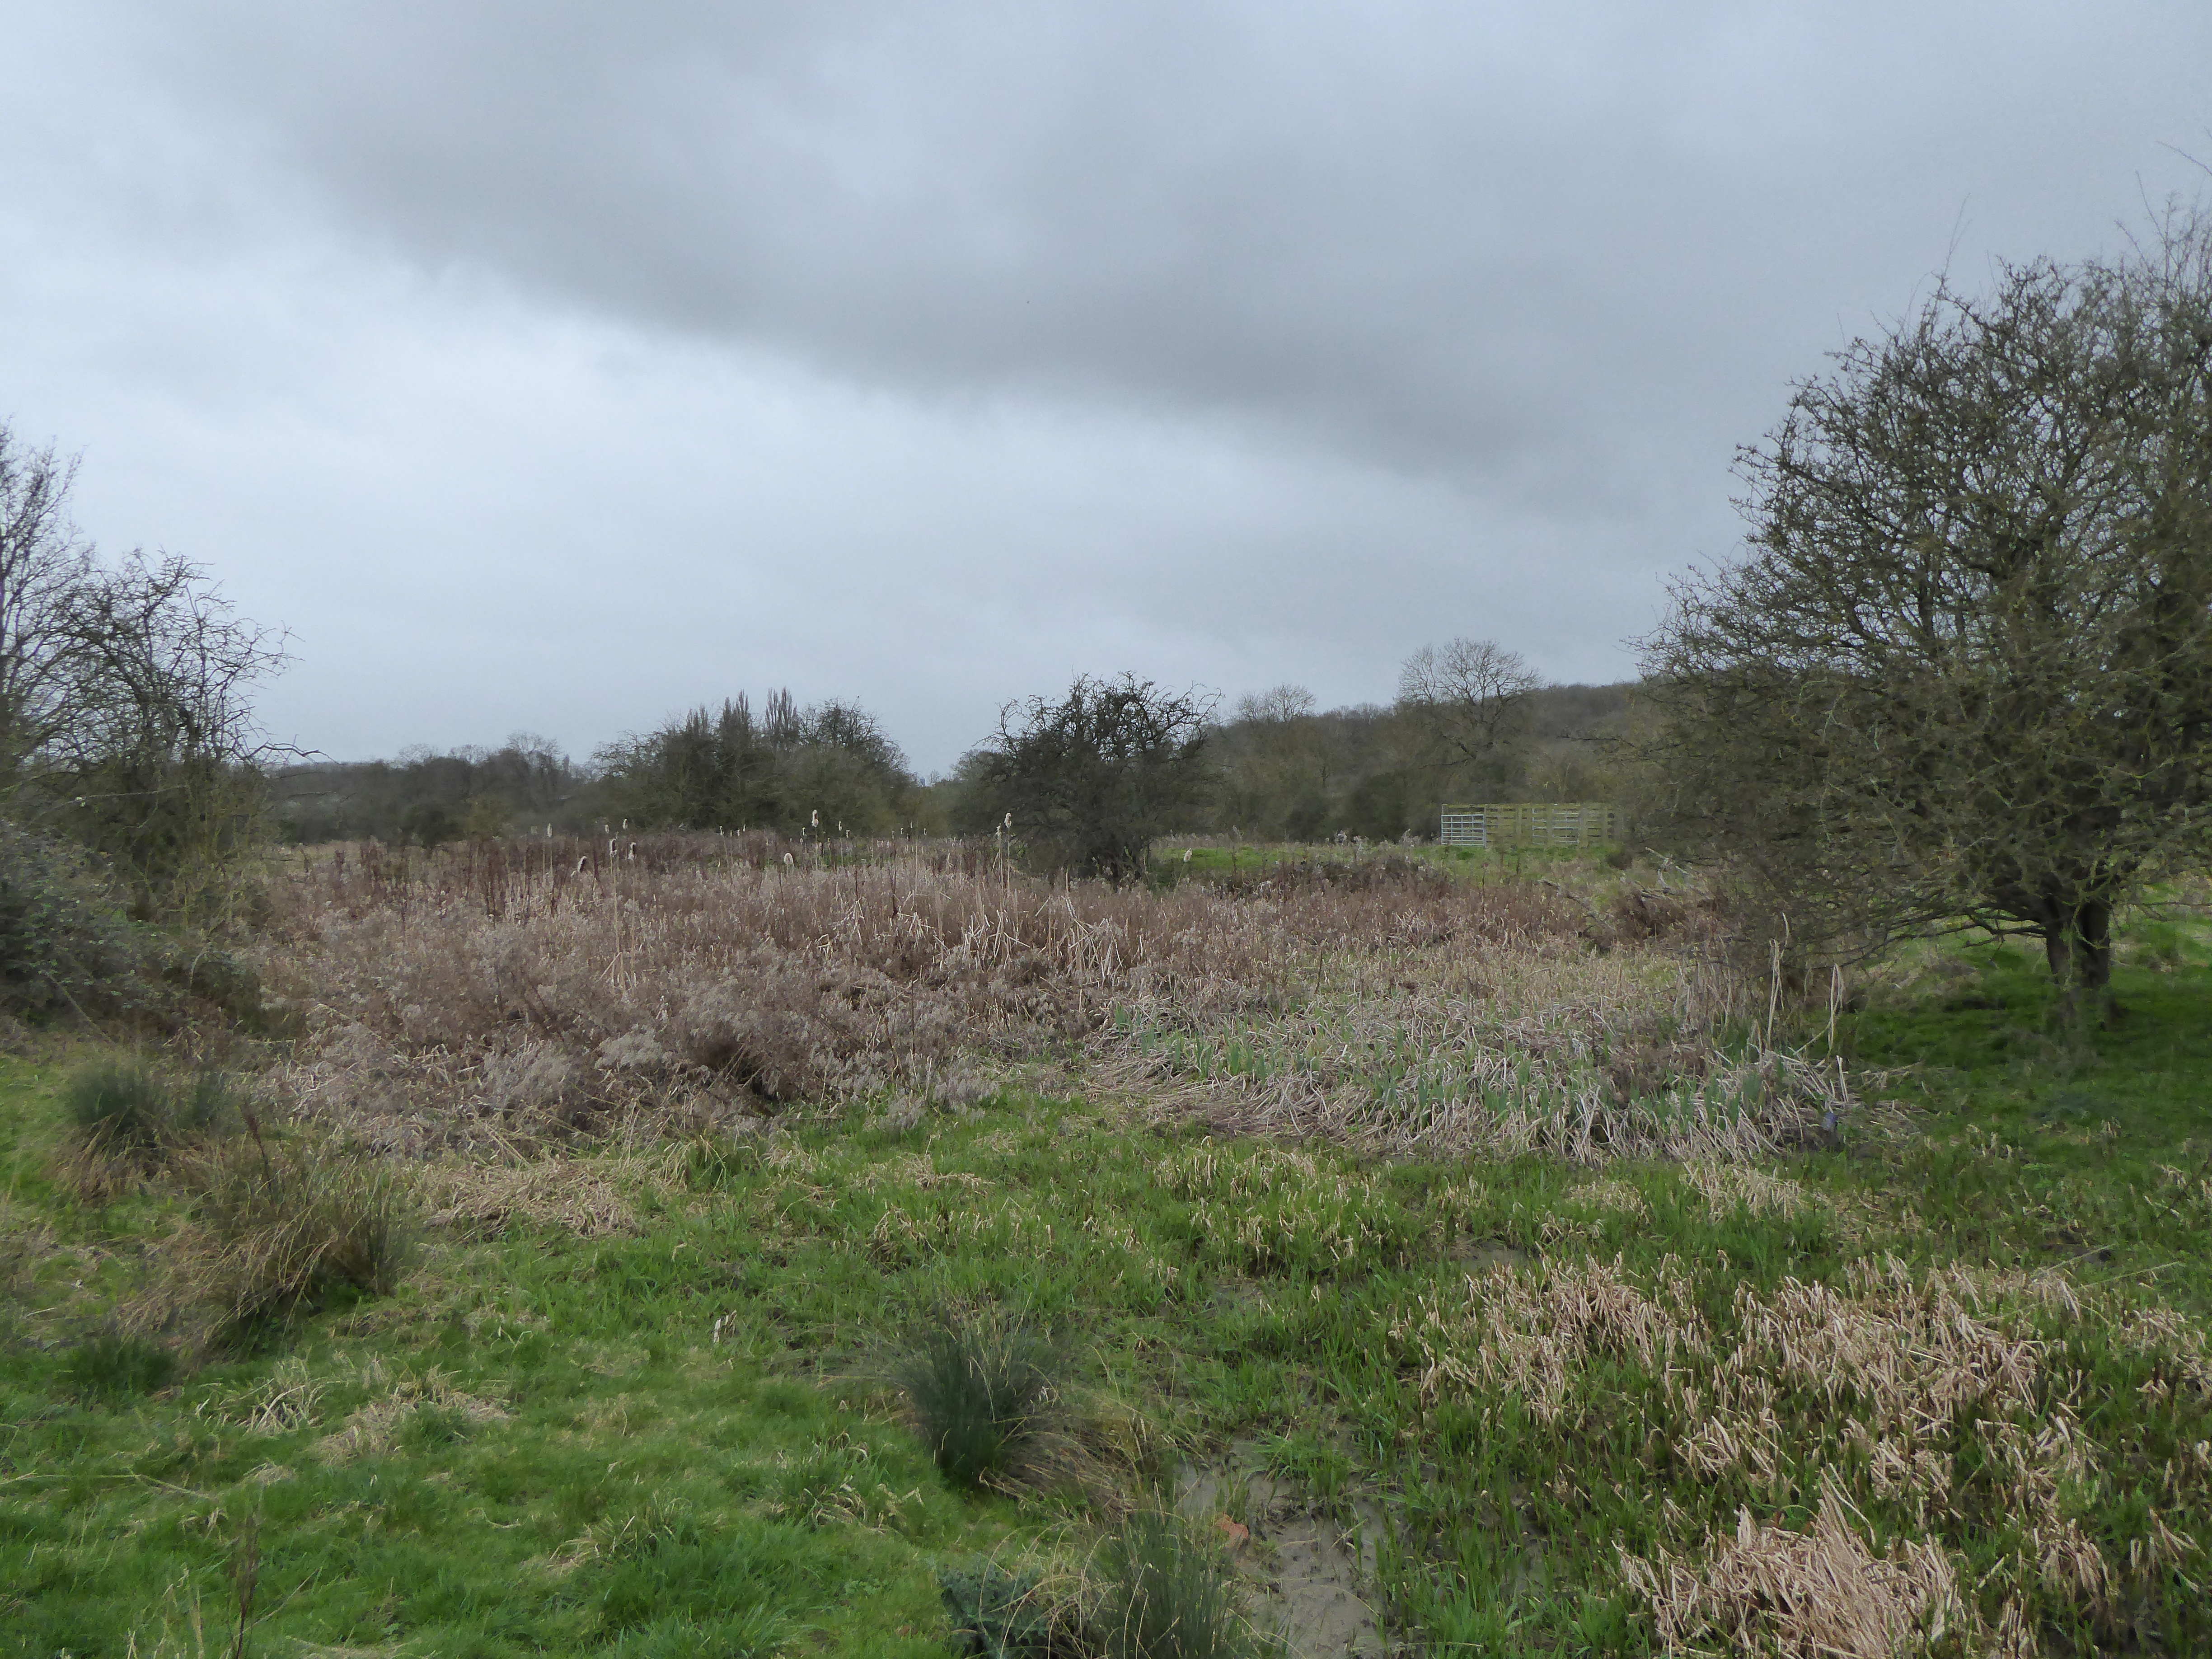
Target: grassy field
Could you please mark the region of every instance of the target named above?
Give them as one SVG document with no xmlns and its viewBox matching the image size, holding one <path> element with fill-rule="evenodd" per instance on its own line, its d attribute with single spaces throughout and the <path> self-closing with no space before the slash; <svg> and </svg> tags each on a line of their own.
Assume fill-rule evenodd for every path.
<svg viewBox="0 0 2212 1659">
<path fill-rule="evenodd" d="M 309 867 L 269 966 L 299 1035 L 258 1073 L 301 1138 L 351 1117 L 351 1152 L 405 1170 L 423 1218 L 412 1266 L 388 1296 L 332 1291 L 296 1316 L 198 1341 L 156 1293 L 199 1201 L 175 1181 L 89 1198 L 71 1176 L 64 1046 L 0 1062 L 9 1312 L 0 1373 L 0 1641 L 25 1654 L 951 1654 L 940 1576 L 989 1559 L 1076 1600 L 1147 1502 L 1170 1502 L 1301 1652 L 2197 1653 L 2212 1648 L 2201 1596 L 2211 1522 L 2212 973 L 2186 929 L 2139 923 L 2119 978 L 2126 1018 L 2080 1046 L 2054 1036 L 2033 965 L 2004 949 L 1927 949 L 1858 986 L 1834 1033 L 1854 1090 L 1832 1091 L 1825 1012 L 1807 1012 L 1795 1060 L 1693 970 L 1691 925 L 1656 926 L 1651 876 L 1571 860 L 1363 887 L 1290 877 L 1271 892 L 1014 898 L 990 927 L 948 921 L 982 900 L 951 876 L 877 893 L 855 872 L 728 876 L 732 903 L 807 975 L 755 958 L 814 1098 L 732 1097 L 725 1069 L 628 1066 L 643 1041 L 735 1042 L 681 988 L 737 924 L 700 921 L 718 875 L 670 866 L 591 908 L 457 880 L 452 901 Z M 961 1490 L 935 1468 L 889 1376 L 915 1332 L 950 1310 L 990 1310 L 1043 1338 L 1061 1370 L 1063 1457 L 1023 1490 Z M 927 994 L 855 1023 L 862 968 Z M 916 915 L 939 941 L 902 971 L 885 953 Z M 937 1048 L 921 1001 L 966 1022 Z"/>
</svg>

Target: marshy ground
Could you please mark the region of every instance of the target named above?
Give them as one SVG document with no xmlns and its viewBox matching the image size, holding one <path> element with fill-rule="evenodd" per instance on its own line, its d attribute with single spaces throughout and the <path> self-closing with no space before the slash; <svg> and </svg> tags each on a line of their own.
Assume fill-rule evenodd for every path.
<svg viewBox="0 0 2212 1659">
<path fill-rule="evenodd" d="M 671 838 L 599 872 L 556 842 L 399 862 L 324 849 L 281 875 L 259 951 L 276 1033 L 227 1042 L 254 1134 L 89 1182 L 65 1088 L 88 1045 L 47 1038 L 0 1062 L 8 1283 L 0 1469 L 0 1630 L 24 1654 L 828 1654 L 939 1656 L 957 1650 L 940 1580 L 989 1561 L 1060 1609 L 1060 1652 L 1112 1640 L 1079 1626 L 1133 1516 L 1172 1510 L 1299 1653 L 2195 1653 L 2212 1644 L 2199 1594 L 2212 1528 L 2212 974 L 2188 925 L 2139 917 L 2118 979 L 2127 1018 L 2076 1042 L 2053 1032 L 2033 964 L 2008 949 L 1929 946 L 1805 1007 L 1725 970 L 1722 921 L 1678 877 L 1592 862 L 1395 859 L 1345 866 L 1205 851 L 1158 890 L 1054 890 L 953 853 L 835 853 Z M 337 1272 L 242 1318 L 204 1173 L 264 1133 L 290 1154 L 404 1188 L 416 1243 L 390 1291 Z M 895 1379 L 901 1341 L 948 1309 L 1018 1324 L 1057 1356 L 1051 1452 L 1022 1476 L 960 1486 L 933 1462 Z"/>
</svg>

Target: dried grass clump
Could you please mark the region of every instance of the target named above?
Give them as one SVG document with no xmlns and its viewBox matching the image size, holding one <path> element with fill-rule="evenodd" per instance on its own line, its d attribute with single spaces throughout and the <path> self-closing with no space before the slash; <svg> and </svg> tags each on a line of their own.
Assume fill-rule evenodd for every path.
<svg viewBox="0 0 2212 1659">
<path fill-rule="evenodd" d="M 295 1355 L 278 1363 L 267 1375 L 248 1383 L 217 1388 L 195 1407 L 195 1416 L 240 1427 L 258 1435 L 275 1435 L 317 1420 L 323 1398 L 330 1385 L 329 1379 L 314 1375 L 304 1359 Z"/>
<path fill-rule="evenodd" d="M 1649 1203 L 1641 1190 L 1627 1182 L 1613 1179 L 1589 1181 L 1573 1189 L 1571 1196 L 1575 1200 L 1599 1210 L 1611 1211 L 1635 1219 L 1644 1219 L 1650 1216 Z"/>
<path fill-rule="evenodd" d="M 336 1144 L 299 1141 L 272 1145 L 258 1136 L 213 1147 L 185 1173 L 193 1195 L 189 1222 L 173 1248 L 173 1293 L 180 1300 L 209 1305 L 224 1326 L 234 1329 L 316 1304 L 340 1287 L 374 1296 L 392 1290 L 412 1257 L 416 1206 L 409 1184 L 388 1162 L 367 1158 Z"/>
<path fill-rule="evenodd" d="M 1407 1343 L 1422 1363 L 1421 1389 L 1431 1397 L 1458 1390 L 1500 1390 L 1520 1397 L 1540 1421 L 1558 1421 L 1575 1383 L 1592 1360 L 1601 1356 L 1635 1359 L 1649 1369 L 1674 1376 L 1678 1361 L 1711 1354 L 1713 1338 L 1697 1307 L 1694 1285 L 1683 1264 L 1669 1256 L 1650 1290 L 1632 1283 L 1620 1260 L 1566 1260 L 1529 1273 L 1504 1264 L 1468 1282 L 1466 1300 L 1456 1307 L 1425 1295 L 1391 1332 L 1393 1341 Z"/>
<path fill-rule="evenodd" d="M 1704 1199 L 1715 1215 L 1725 1215 L 1740 1207 L 1751 1215 L 1773 1214 L 1785 1218 L 1801 1212 L 1810 1202 L 1802 1184 L 1753 1165 L 1692 1163 L 1681 1166 L 1684 1181 Z"/>
<path fill-rule="evenodd" d="M 511 1414 L 498 1403 L 461 1390 L 434 1365 L 420 1378 L 404 1377 L 396 1380 L 374 1398 L 349 1413 L 341 1428 L 315 1443 L 314 1454 L 326 1462 L 341 1463 L 385 1451 L 404 1439 L 436 1443 L 458 1438 L 486 1424 L 506 1420 Z M 381 1372 L 375 1372 L 369 1380 L 380 1382 Z"/>
<path fill-rule="evenodd" d="M 638 1219 L 634 1204 L 600 1164 L 541 1158 L 510 1164 L 442 1157 L 422 1164 L 415 1177 L 428 1222 L 467 1237 L 495 1237 L 513 1223 L 521 1222 L 562 1231 L 586 1239 L 635 1232 Z M 638 1167 L 629 1171 L 637 1180 L 651 1181 L 653 1171 Z"/>
<path fill-rule="evenodd" d="M 2150 1358 L 2153 1375 L 2136 1391 L 2150 1410 L 2183 1412 L 2174 1395 L 2203 1386 L 2204 1333 L 2186 1316 L 2085 1297 L 2054 1273 L 1974 1275 L 1957 1267 L 1915 1271 L 1893 1258 L 1852 1264 L 1833 1285 L 1784 1279 L 1769 1293 L 1739 1284 L 1727 1319 L 1716 1322 L 1687 1266 L 1669 1257 L 1646 1279 L 1600 1260 L 1494 1268 L 1455 1297 L 1425 1298 L 1390 1333 L 1431 1397 L 1515 1398 L 1537 1421 L 1569 1433 L 1590 1413 L 1610 1421 L 1630 1401 L 1636 1437 L 1647 1437 L 1705 1488 L 1760 1494 L 1773 1504 L 1849 1504 L 1916 1537 L 2008 1540 L 1976 1587 L 2000 1604 L 1988 1631 L 1969 1620 L 1976 1643 L 2024 1629 L 2025 1608 L 2053 1604 L 2115 1631 L 2127 1625 L 2126 1583 L 2203 1560 L 2200 1543 L 2151 1508 L 2124 1551 L 2102 1547 L 2084 1523 L 2098 1489 L 2124 1477 L 2124 1449 L 2103 1444 L 2083 1425 L 2099 1386 L 2078 1360 L 2055 1365 L 2038 1318 L 2075 1324 L 2068 1339 Z M 1741 1651 L 1816 1652 L 1822 1631 L 1840 1653 L 1899 1651 L 1882 1645 L 1936 1605 L 1880 1589 L 1914 1582 L 1933 1595 L 1940 1578 L 1930 1555 L 1918 1569 L 1893 1551 L 1879 1571 L 1833 1513 L 1809 1534 L 1741 1531 L 1737 1547 L 1705 1549 L 1705 1567 L 1663 1559 L 1644 1580 L 1672 1650 L 1686 1652 L 1696 1628 L 1720 1632 Z M 2212 1454 L 2169 1462 L 2163 1486 L 2176 1504 L 2212 1471 Z M 1728 1613 L 1739 1591 L 1768 1614 Z M 1646 1377 L 1651 1386 L 1622 1388 L 1622 1370 Z"/>
<path fill-rule="evenodd" d="M 1936 1642 L 1967 1616 L 1947 1553 L 1936 1544 L 1901 1539 L 1880 1554 L 1869 1546 L 1843 1500 L 1828 1486 L 1810 1528 L 1802 1532 L 1757 1523 L 1747 1510 L 1740 1511 L 1735 1535 L 1717 1540 L 1700 1563 L 1662 1552 L 1655 1562 L 1621 1551 L 1623 1579 L 1650 1607 L 1663 1650 L 1671 1656 L 1710 1653 L 1706 1640 L 1717 1638 L 1733 1652 L 1784 1659 L 1889 1659 Z"/>
</svg>

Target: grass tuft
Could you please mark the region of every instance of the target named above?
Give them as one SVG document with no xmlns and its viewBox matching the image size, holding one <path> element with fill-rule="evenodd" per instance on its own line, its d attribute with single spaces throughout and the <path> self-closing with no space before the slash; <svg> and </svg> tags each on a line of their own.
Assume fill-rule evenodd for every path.
<svg viewBox="0 0 2212 1659">
<path fill-rule="evenodd" d="M 172 1082 L 138 1056 L 111 1055 L 81 1065 L 68 1077 L 63 1090 L 64 1104 L 73 1132 L 72 1176 L 85 1196 L 104 1198 L 167 1167 L 177 1154 L 222 1132 L 238 1115 L 230 1080 L 219 1072 L 203 1072 L 187 1084 Z"/>
<path fill-rule="evenodd" d="M 194 1171 L 193 1233 L 179 1243 L 180 1268 L 196 1298 L 214 1304 L 228 1326 L 243 1327 L 319 1303 L 335 1290 L 382 1296 L 395 1288 L 412 1258 L 415 1240 L 412 1194 L 392 1168 L 329 1146 L 291 1145 L 272 1148 L 258 1138 L 213 1148 Z"/>
<path fill-rule="evenodd" d="M 115 1156 L 159 1154 L 171 1137 L 172 1095 L 165 1081 L 139 1059 L 119 1056 L 89 1062 L 72 1073 L 64 1087 L 64 1101 L 73 1122 L 90 1146 Z"/>
<path fill-rule="evenodd" d="M 1045 1472 L 1060 1435 L 1065 1354 L 1046 1334 L 998 1312 L 940 1309 L 919 1322 L 890 1367 L 890 1380 L 907 1398 L 912 1424 L 941 1472 L 959 1486 L 1014 1486 L 1036 1480 Z"/>
<path fill-rule="evenodd" d="M 1243 1589 L 1222 1553 L 1209 1541 L 1198 1538 L 1172 1513 L 1140 1509 L 1101 1546 L 1096 1564 L 1104 1590 L 1095 1620 L 1108 1659 L 1254 1659 L 1282 1654 L 1281 1644 L 1256 1631 L 1244 1613 Z"/>
</svg>

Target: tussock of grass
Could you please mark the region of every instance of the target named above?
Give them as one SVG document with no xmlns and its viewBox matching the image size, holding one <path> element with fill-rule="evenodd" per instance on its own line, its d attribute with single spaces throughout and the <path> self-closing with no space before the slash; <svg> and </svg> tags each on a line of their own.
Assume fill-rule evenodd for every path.
<svg viewBox="0 0 2212 1659">
<path fill-rule="evenodd" d="M 1181 1518 L 1163 1510 L 1146 1508 L 1133 1512 L 1102 1543 L 1092 1562 L 1098 1598 L 1091 1620 L 1107 1659 L 1261 1659 L 1282 1654 L 1281 1644 L 1261 1634 L 1245 1615 L 1243 1589 L 1217 1544 L 1198 1536 Z"/>
<path fill-rule="evenodd" d="M 175 1267 L 183 1299 L 212 1305 L 226 1325 L 238 1329 L 314 1304 L 340 1288 L 367 1295 L 386 1295 L 395 1287 L 414 1254 L 416 1212 L 413 1196 L 402 1174 L 387 1162 L 362 1158 L 331 1144 L 300 1141 L 272 1144 L 258 1136 L 212 1148 L 190 1172 L 191 1224 L 175 1246 Z"/>
<path fill-rule="evenodd" d="M 220 1072 L 203 1071 L 186 1082 L 172 1079 L 137 1056 L 112 1054 L 82 1063 L 70 1073 L 62 1092 L 72 1133 L 70 1154 L 64 1175 L 84 1195 L 95 1200 L 115 1196 L 167 1169 L 180 1155 L 234 1127 L 239 1114 L 232 1082 Z"/>
<path fill-rule="evenodd" d="M 1047 1478 L 1066 1443 L 1064 1389 L 1067 1363 L 1063 1349 L 1043 1333 L 996 1310 L 936 1309 L 913 1324 L 887 1367 L 888 1380 L 904 1395 L 911 1423 L 940 1472 L 963 1487 L 1016 1487 Z"/>
<path fill-rule="evenodd" d="M 89 1147 L 116 1158 L 157 1156 L 167 1147 L 175 1129 L 173 1093 L 168 1085 L 141 1060 L 118 1056 L 89 1061 L 71 1073 L 64 1096 L 72 1121 Z"/>
</svg>

